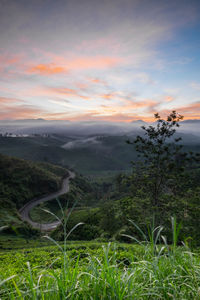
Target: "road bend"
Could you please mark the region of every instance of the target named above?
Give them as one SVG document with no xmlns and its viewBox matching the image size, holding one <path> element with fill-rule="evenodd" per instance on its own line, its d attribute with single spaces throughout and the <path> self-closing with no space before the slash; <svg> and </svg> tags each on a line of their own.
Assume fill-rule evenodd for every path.
<svg viewBox="0 0 200 300">
<path fill-rule="evenodd" d="M 68 171 L 69 175 L 69 176 L 63 179 L 61 189 L 56 192 L 37 198 L 31 200 L 27 203 L 19 210 L 22 220 L 28 222 L 32 227 L 36 229 L 40 229 L 42 231 L 50 231 L 54 229 L 59 225 L 61 224 L 61 221 L 57 221 L 50 223 L 41 223 L 35 222 L 31 219 L 30 214 L 31 209 L 32 209 L 39 204 L 48 201 L 50 201 L 60 196 L 69 192 L 69 181 L 75 177 L 75 173 L 71 171 Z"/>
</svg>

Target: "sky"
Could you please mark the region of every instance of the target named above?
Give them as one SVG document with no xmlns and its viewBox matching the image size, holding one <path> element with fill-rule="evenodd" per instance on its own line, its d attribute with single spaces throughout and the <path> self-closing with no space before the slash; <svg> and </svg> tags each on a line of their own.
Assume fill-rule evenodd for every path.
<svg viewBox="0 0 200 300">
<path fill-rule="evenodd" d="M 200 1 L 170 0 L 63 0 L 0 0 L 0 119 L 33 119 L 42 118 L 50 120 L 123 122 L 130 122 L 140 119 L 150 122 L 157 111 L 163 116 L 174 110 L 183 115 L 185 119 L 200 119 Z"/>
</svg>

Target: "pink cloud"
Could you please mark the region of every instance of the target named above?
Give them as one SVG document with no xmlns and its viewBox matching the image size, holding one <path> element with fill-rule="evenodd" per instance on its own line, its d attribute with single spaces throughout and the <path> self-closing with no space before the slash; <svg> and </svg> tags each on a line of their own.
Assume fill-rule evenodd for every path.
<svg viewBox="0 0 200 300">
<path fill-rule="evenodd" d="M 115 98 L 117 95 L 117 93 L 108 93 L 100 95 L 101 98 L 108 100 Z"/>
<path fill-rule="evenodd" d="M 0 119 L 16 119 L 33 118 L 39 118 L 44 112 L 40 109 L 32 106 L 26 105 L 18 105 L 20 106 L 12 107 L 3 107 L 0 112 Z"/>
<path fill-rule="evenodd" d="M 90 98 L 86 96 L 84 96 L 79 94 L 77 90 L 73 89 L 60 87 L 61 88 L 57 87 L 59 88 L 51 88 L 48 90 L 52 92 L 52 93 L 65 95 L 69 97 L 72 97 L 70 96 L 74 97 L 74 96 L 82 98 L 87 100 Z"/>
<path fill-rule="evenodd" d="M 60 87 L 38 87 L 25 90 L 22 93 L 23 97 L 26 97 L 31 95 L 33 97 L 43 97 L 41 96 L 48 97 L 57 97 L 62 96 L 62 98 L 65 96 L 69 98 L 71 97 L 73 98 L 75 97 L 80 98 L 86 100 L 90 100 L 91 98 L 91 97 L 84 95 L 81 94 L 80 87 L 77 90 L 75 89 L 63 87 L 62 86 Z M 82 90 L 84 90 L 83 87 Z"/>
<path fill-rule="evenodd" d="M 101 84 L 106 85 L 106 82 L 100 79 L 96 78 L 89 78 L 88 80 L 93 83 L 97 84 Z"/>
<path fill-rule="evenodd" d="M 44 76 L 46 75 L 47 76 L 56 74 L 67 73 L 68 71 L 94 69 L 99 69 L 110 68 L 115 66 L 123 60 L 117 57 L 101 56 L 79 56 L 70 58 L 66 58 L 62 56 L 51 55 L 51 58 L 52 62 L 48 63 L 43 63 L 43 62 L 36 64 L 34 64 L 30 62 L 25 62 L 26 65 L 30 65 L 27 68 L 26 73 L 31 74 L 39 74 Z M 96 79 L 96 82 L 94 78 L 93 82 L 100 83 L 100 81 Z M 46 58 L 48 58 L 50 54 L 46 54 Z"/>
<path fill-rule="evenodd" d="M 13 105 L 13 103 L 20 103 L 25 101 L 15 98 L 1 97 L 0 98 L 0 104 L 3 105 Z"/>
<path fill-rule="evenodd" d="M 174 99 L 174 97 L 170 96 L 165 96 L 164 99 L 165 102 L 172 102 Z"/>
<path fill-rule="evenodd" d="M 180 114 L 184 116 L 184 119 L 200 119 L 200 102 L 196 102 L 191 104 L 183 106 L 175 107 L 172 109 L 168 109 L 158 110 L 159 114 L 163 115 L 164 117 L 168 116 L 171 111 L 174 110 Z M 154 112 L 157 112 L 155 109 Z"/>
<path fill-rule="evenodd" d="M 21 69 L 21 63 L 22 55 L 14 55 L 4 54 L 0 54 L 0 72 L 4 74 L 2 75 L 4 79 L 8 79 L 13 76 L 17 69 Z"/>
<path fill-rule="evenodd" d="M 89 113 L 82 114 L 78 114 L 74 115 L 66 113 L 58 113 L 46 114 L 46 118 L 51 119 L 65 120 L 69 120 L 73 122 L 86 121 L 96 121 L 117 122 L 130 122 L 134 120 L 138 120 L 142 116 L 135 113 L 133 114 L 116 113 L 112 115 L 104 116 L 100 114 L 98 110 L 94 110 L 92 111 L 87 112 Z M 148 117 L 147 120 L 148 121 L 149 121 Z"/>
<path fill-rule="evenodd" d="M 28 69 L 27 72 L 30 73 L 34 73 L 44 75 L 52 75 L 62 73 L 64 73 L 68 71 L 64 68 L 60 66 L 57 66 L 51 63 L 49 64 L 39 64 Z"/>
<path fill-rule="evenodd" d="M 44 112 L 39 108 L 31 105 L 26 105 L 24 100 L 14 98 L 0 97 L 0 102 L 1 108 L 0 115 L 0 119 L 4 120 L 5 119 L 14 119 L 33 118 L 37 118 L 42 116 L 40 115 Z"/>
<path fill-rule="evenodd" d="M 96 57 L 82 57 L 75 59 L 68 63 L 69 68 L 74 69 L 92 69 L 90 68 L 98 69 L 102 69 L 106 67 L 112 67 L 116 65 L 120 60 L 118 58 L 112 57 L 102 57 L 98 56 Z"/>
<path fill-rule="evenodd" d="M 13 55 L 3 54 L 1 55 L 0 56 L 0 64 L 4 66 L 8 66 L 17 64 L 17 62 L 18 64 L 21 58 L 21 56 L 17 55 Z"/>
<path fill-rule="evenodd" d="M 55 63 L 65 67 L 69 69 L 70 70 L 75 70 L 94 69 L 101 69 L 113 67 L 122 62 L 122 59 L 118 57 L 110 56 L 85 56 L 73 57 L 69 59 L 63 58 L 65 57 L 54 56 Z"/>
<path fill-rule="evenodd" d="M 48 115 L 49 118 L 67 119 L 73 121 L 85 121 L 89 120 L 96 121 L 119 122 L 130 122 L 134 120 L 141 119 L 146 120 L 144 121 L 150 122 L 154 121 L 154 113 L 159 112 L 162 116 L 166 117 L 172 110 L 160 110 L 160 111 L 156 109 L 156 105 L 161 104 L 151 100 L 139 102 L 134 102 L 127 100 L 127 103 L 123 107 L 119 105 L 111 106 L 110 107 L 106 105 L 101 105 L 100 109 L 94 110 L 89 110 L 88 113 L 82 114 L 78 114 L 74 115 L 65 113 L 49 114 Z M 184 115 L 186 119 L 200 119 L 200 102 L 186 106 L 177 108 L 177 112 Z M 137 112 L 137 108 L 144 108 L 144 112 Z M 145 108 L 147 112 L 145 114 Z M 196 110 L 196 113 L 193 112 Z M 133 110 L 133 112 L 129 111 Z"/>
</svg>

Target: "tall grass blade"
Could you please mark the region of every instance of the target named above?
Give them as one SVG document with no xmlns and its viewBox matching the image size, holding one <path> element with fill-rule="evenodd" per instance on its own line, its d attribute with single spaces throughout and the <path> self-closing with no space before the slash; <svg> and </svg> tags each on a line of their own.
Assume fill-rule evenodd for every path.
<svg viewBox="0 0 200 300">
<path fill-rule="evenodd" d="M 9 277 L 0 282 L 0 286 L 4 285 L 6 282 L 12 279 L 18 275 L 13 275 Z"/>
<path fill-rule="evenodd" d="M 147 242 L 147 238 L 145 234 L 141 229 L 135 222 L 130 219 L 128 221 L 136 227 L 141 234 L 144 240 Z"/>
<path fill-rule="evenodd" d="M 61 219 L 55 214 L 52 212 L 46 209 L 41 208 L 41 210 L 55 217 L 55 219 L 56 219 L 61 223 L 62 223 Z"/>
<path fill-rule="evenodd" d="M 67 239 L 74 230 L 79 226 L 85 224 L 82 222 L 80 222 L 74 226 L 69 232 L 66 236 L 66 241 Z"/>
<path fill-rule="evenodd" d="M 49 236 L 47 235 L 43 236 L 43 238 L 45 238 L 51 241 L 52 242 L 63 252 L 63 248 L 60 246 L 58 242 L 57 242 Z"/>
</svg>

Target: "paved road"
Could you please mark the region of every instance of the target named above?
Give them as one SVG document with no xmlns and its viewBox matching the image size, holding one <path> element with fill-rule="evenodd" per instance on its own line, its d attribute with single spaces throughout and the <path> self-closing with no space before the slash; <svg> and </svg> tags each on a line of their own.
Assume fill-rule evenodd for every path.
<svg viewBox="0 0 200 300">
<path fill-rule="evenodd" d="M 27 203 L 19 210 L 22 220 L 26 221 L 34 228 L 39 229 L 42 231 L 49 231 L 56 228 L 61 222 L 59 221 L 57 221 L 50 223 L 43 224 L 32 221 L 29 214 L 31 209 L 41 203 L 44 202 L 52 200 L 59 196 L 69 192 L 69 180 L 75 177 L 75 173 L 68 171 L 69 172 L 69 176 L 68 177 L 63 179 L 62 186 L 60 190 L 56 192 L 50 194 L 39 198 L 36 198 L 32 200 Z"/>
</svg>

